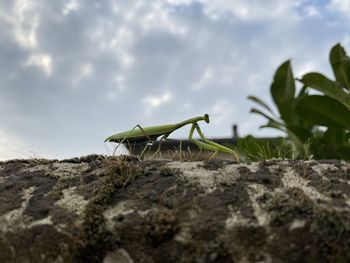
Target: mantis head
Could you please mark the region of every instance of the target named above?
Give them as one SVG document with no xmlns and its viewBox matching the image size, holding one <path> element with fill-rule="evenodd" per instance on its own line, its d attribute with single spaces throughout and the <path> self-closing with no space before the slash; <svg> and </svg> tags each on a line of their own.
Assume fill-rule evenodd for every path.
<svg viewBox="0 0 350 263">
<path fill-rule="evenodd" d="M 209 115 L 207 114 L 206 113 L 203 117 L 204 121 L 207 123 L 209 123 Z"/>
</svg>

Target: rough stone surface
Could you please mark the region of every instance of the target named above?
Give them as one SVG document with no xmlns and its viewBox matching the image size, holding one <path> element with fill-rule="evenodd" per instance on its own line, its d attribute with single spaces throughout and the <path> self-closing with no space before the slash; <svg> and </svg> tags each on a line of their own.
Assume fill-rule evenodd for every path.
<svg viewBox="0 0 350 263">
<path fill-rule="evenodd" d="M 37 159 L 0 162 L 0 262 L 102 262 L 106 263 L 157 262 L 350 262 L 350 164 L 336 160 L 313 161 L 271 160 L 253 163 L 243 163 L 215 160 L 201 162 L 141 161 L 132 157 L 108 157 L 92 155 L 62 161 Z"/>
</svg>

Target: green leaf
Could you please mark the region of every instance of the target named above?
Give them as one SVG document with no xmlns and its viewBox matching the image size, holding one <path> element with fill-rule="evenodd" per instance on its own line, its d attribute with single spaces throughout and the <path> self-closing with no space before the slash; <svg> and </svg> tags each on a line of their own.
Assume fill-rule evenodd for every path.
<svg viewBox="0 0 350 263">
<path fill-rule="evenodd" d="M 350 160 L 350 146 L 348 145 L 340 145 L 337 144 L 333 145 L 325 145 L 327 148 L 327 146 L 331 149 L 327 149 L 326 147 L 326 151 L 328 154 L 328 156 L 326 156 L 327 159 L 334 158 L 346 160 Z M 332 150 L 334 151 L 331 151 Z"/>
<path fill-rule="evenodd" d="M 330 60 L 332 67 L 333 71 L 337 81 L 342 84 L 344 88 L 350 89 L 350 59 L 347 55 L 343 47 L 338 43 L 331 49 L 330 56 Z"/>
<path fill-rule="evenodd" d="M 294 149 L 296 157 L 304 157 L 305 153 L 305 146 L 298 136 L 291 130 L 289 129 L 287 129 L 287 132 L 288 136 L 292 143 L 292 145 Z"/>
<path fill-rule="evenodd" d="M 311 141 L 311 149 L 313 154 L 316 159 L 337 159 L 350 160 L 350 146 L 345 144 L 335 144 L 323 143 L 325 142 L 319 143 L 317 139 L 317 137 L 315 140 Z"/>
<path fill-rule="evenodd" d="M 302 143 L 308 142 L 307 141 L 312 135 L 311 131 L 304 127 L 299 125 L 290 125 L 286 128 L 291 132 L 296 136 L 297 136 Z"/>
<path fill-rule="evenodd" d="M 267 110 L 272 114 L 274 115 L 274 112 L 272 110 L 265 102 L 258 98 L 254 96 L 248 96 L 248 100 L 249 99 L 253 101 L 261 106 Z"/>
<path fill-rule="evenodd" d="M 271 122 L 278 126 L 282 126 L 283 128 L 283 124 L 280 122 L 274 119 L 263 112 L 255 108 L 252 108 L 250 111 L 250 113 L 254 113 L 260 115 L 261 115 L 269 120 L 269 122 Z"/>
<path fill-rule="evenodd" d="M 301 82 L 305 85 L 314 89 L 318 90 L 322 92 L 326 95 L 338 101 L 348 108 L 350 111 L 350 94 L 347 93 L 342 89 L 341 88 L 337 82 L 331 80 L 319 73 L 313 72 L 307 74 L 303 76 Z"/>
<path fill-rule="evenodd" d="M 275 122 L 276 121 L 269 121 L 266 125 L 262 125 L 259 127 L 260 129 L 263 128 L 272 128 L 277 129 L 281 131 L 286 132 L 286 131 L 280 124 Z"/>
<path fill-rule="evenodd" d="M 296 109 L 297 113 L 305 120 L 316 125 L 338 128 L 343 129 L 345 128 L 350 129 L 350 111 L 343 105 L 337 101 L 331 98 L 326 96 L 315 95 L 311 95 L 300 99 L 297 104 Z"/>
<path fill-rule="evenodd" d="M 340 144 L 347 143 L 347 138 L 345 130 L 334 128 L 328 128 L 326 132 L 323 134 L 323 138 L 326 142 L 334 144 Z"/>
<path fill-rule="evenodd" d="M 297 122 L 297 117 L 294 113 L 294 107 L 295 85 L 290 60 L 288 60 L 281 65 L 277 70 L 274 76 L 273 82 L 271 86 L 271 94 L 274 101 L 277 106 L 282 119 L 288 124 L 292 124 Z"/>
<path fill-rule="evenodd" d="M 296 99 L 303 98 L 301 97 L 307 96 L 309 95 L 307 91 L 307 87 L 304 85 L 297 96 Z M 300 81 L 299 78 L 298 80 Z"/>
<path fill-rule="evenodd" d="M 279 104 L 294 99 L 295 91 L 294 79 L 292 71 L 290 59 L 281 65 L 280 66 L 275 73 L 273 82 L 271 86 L 271 91 L 273 99 L 276 104 Z"/>
</svg>

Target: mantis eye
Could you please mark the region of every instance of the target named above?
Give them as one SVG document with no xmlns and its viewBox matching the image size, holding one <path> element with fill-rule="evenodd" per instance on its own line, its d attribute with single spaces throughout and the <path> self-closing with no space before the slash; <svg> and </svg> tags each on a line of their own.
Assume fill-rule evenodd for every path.
<svg viewBox="0 0 350 263">
<path fill-rule="evenodd" d="M 204 116 L 204 121 L 207 123 L 209 123 L 209 116 L 210 115 L 206 114 Z"/>
</svg>

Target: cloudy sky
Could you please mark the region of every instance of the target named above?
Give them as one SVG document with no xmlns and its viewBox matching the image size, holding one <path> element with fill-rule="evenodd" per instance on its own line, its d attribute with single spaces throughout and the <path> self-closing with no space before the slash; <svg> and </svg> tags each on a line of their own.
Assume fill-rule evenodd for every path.
<svg viewBox="0 0 350 263">
<path fill-rule="evenodd" d="M 103 142 L 106 136 L 131 128 L 138 123 L 145 126 L 171 123 L 207 113 L 211 115 L 211 124 L 202 123 L 202 129 L 208 137 L 231 136 L 231 125 L 238 122 L 240 135 L 252 134 L 257 136 L 276 135 L 274 130 L 258 130 L 264 119 L 248 113 L 253 103 L 245 99 L 249 95 L 255 95 L 270 102 L 269 88 L 273 74 L 277 66 L 291 57 L 295 75 L 299 76 L 308 71 L 321 71 L 331 77 L 331 72 L 328 62 L 328 51 L 336 43 L 340 41 L 350 54 L 350 0 L 143 0 L 101 0 L 97 1 L 69 0 L 0 0 L 0 159 L 37 157 L 62 158 L 95 153 L 107 154 L 111 146 Z M 187 137 L 188 129 L 176 133 L 173 137 Z"/>
</svg>

